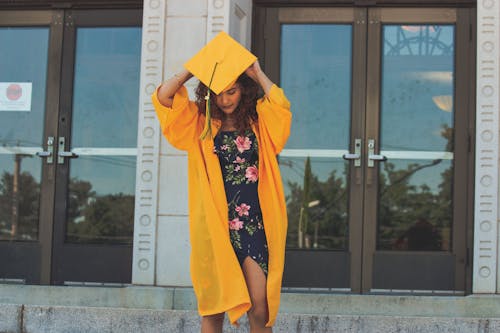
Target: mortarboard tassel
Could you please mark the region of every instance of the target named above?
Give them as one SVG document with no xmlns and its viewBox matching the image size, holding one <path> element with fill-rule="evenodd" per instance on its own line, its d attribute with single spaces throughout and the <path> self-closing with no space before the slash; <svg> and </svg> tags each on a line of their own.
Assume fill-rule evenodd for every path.
<svg viewBox="0 0 500 333">
<path fill-rule="evenodd" d="M 213 70 L 209 85 L 208 86 L 207 95 L 205 96 L 206 104 L 206 117 L 205 126 L 200 137 L 201 140 L 205 139 L 209 134 L 211 139 L 212 137 L 211 123 L 210 102 L 211 90 L 210 90 L 213 79 L 215 72 L 218 63 L 215 63 L 214 70 Z"/>
</svg>

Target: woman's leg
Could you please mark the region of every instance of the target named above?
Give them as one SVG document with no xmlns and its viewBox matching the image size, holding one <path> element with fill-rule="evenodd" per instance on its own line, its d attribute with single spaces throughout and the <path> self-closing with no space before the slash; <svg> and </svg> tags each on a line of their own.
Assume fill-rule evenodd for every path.
<svg viewBox="0 0 500 333">
<path fill-rule="evenodd" d="M 261 267 L 250 257 L 246 257 L 243 263 L 242 267 L 252 304 L 252 308 L 248 311 L 248 315 L 250 326 L 250 333 L 267 333 L 272 332 L 272 328 L 266 328 L 265 325 L 268 320 L 267 293 L 266 290 L 266 277 Z"/>
<path fill-rule="evenodd" d="M 218 314 L 205 316 L 202 317 L 201 324 L 201 333 L 222 333 L 223 324 L 224 318 L 224 313 L 223 313 Z"/>
</svg>

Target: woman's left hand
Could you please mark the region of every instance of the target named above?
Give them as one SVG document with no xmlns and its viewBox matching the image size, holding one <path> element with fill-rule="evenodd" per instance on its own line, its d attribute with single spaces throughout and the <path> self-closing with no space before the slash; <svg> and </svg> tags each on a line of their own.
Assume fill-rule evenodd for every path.
<svg viewBox="0 0 500 333">
<path fill-rule="evenodd" d="M 257 59 L 254 63 L 245 70 L 245 74 L 246 74 L 257 83 L 261 86 L 267 96 L 273 84 L 273 83 L 266 75 L 262 70 L 258 61 Z"/>
<path fill-rule="evenodd" d="M 258 74 L 262 72 L 262 70 L 258 61 L 257 59 L 256 61 L 245 70 L 245 74 L 246 74 L 255 81 L 258 82 Z"/>
</svg>

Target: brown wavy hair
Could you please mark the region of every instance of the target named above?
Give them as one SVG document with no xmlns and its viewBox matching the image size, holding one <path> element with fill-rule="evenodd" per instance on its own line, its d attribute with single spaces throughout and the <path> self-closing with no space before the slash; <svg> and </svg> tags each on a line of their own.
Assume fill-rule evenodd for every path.
<svg viewBox="0 0 500 333">
<path fill-rule="evenodd" d="M 238 132 L 243 132 L 250 128 L 251 124 L 258 122 L 258 116 L 256 110 L 256 106 L 257 100 L 263 95 L 257 83 L 247 75 L 244 73 L 239 76 L 236 82 L 239 85 L 241 93 L 241 99 L 233 114 L 236 119 L 235 126 Z M 196 96 L 196 102 L 199 112 L 204 115 L 206 114 L 206 104 L 205 97 L 209 88 L 200 81 L 195 92 Z M 210 105 L 211 117 L 223 121 L 226 116 L 223 112 L 217 105 L 215 100 L 216 94 L 211 91 Z"/>
</svg>

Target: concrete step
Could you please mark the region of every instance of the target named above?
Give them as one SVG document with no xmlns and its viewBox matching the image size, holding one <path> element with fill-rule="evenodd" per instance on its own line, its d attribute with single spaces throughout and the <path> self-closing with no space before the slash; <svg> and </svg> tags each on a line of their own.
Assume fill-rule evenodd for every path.
<svg viewBox="0 0 500 333">
<path fill-rule="evenodd" d="M 200 332 L 200 322 L 196 309 L 196 300 L 192 288 L 139 286 L 109 286 L 93 284 L 82 286 L 43 286 L 0 284 L 0 332 L 33 333 L 125 332 Z M 311 332 L 374 333 L 428 333 L 500 333 L 500 295 L 475 295 L 463 296 L 429 295 L 425 296 L 405 295 L 373 295 L 343 294 L 312 291 L 283 290 L 280 309 L 274 332 L 299 333 Z M 248 322 L 243 318 L 240 329 L 235 328 L 226 323 L 224 332 L 248 332 Z"/>
<path fill-rule="evenodd" d="M 196 311 L 178 310 L 165 310 L 83 307 L 22 305 L 0 304 L 0 333 L 7 333 L 152 333 L 160 332 L 185 333 L 200 333 L 200 321 Z M 352 315 L 321 315 L 290 313 L 280 313 L 273 331 L 277 333 L 389 333 L 427 333 L 431 332 L 442 333 L 495 333 L 500 332 L 500 318 L 461 318 L 439 317 Z M 249 332 L 247 318 L 241 321 L 239 328 L 233 327 L 226 322 L 224 332 L 230 333 L 243 332 Z"/>
</svg>

